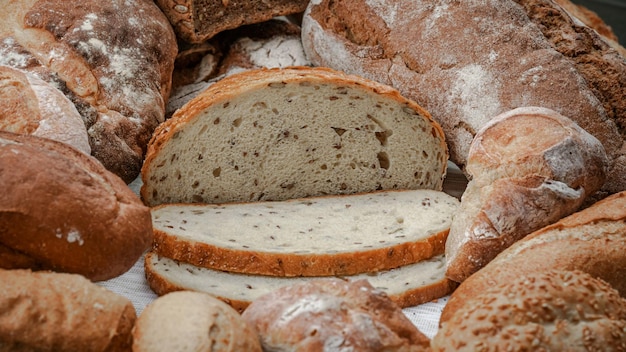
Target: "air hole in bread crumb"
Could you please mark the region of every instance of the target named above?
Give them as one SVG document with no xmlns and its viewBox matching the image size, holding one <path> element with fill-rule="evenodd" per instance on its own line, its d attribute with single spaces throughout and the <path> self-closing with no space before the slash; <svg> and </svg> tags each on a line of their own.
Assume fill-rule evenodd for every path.
<svg viewBox="0 0 626 352">
<path fill-rule="evenodd" d="M 242 122 L 242 118 L 238 118 L 234 120 L 232 124 L 234 127 L 238 127 L 240 126 Z"/>
<path fill-rule="evenodd" d="M 213 122 L 214 125 L 216 125 L 220 123 L 220 118 L 218 118 L 220 117 L 216 118 Z"/>
<path fill-rule="evenodd" d="M 192 201 L 196 203 L 202 203 L 203 201 L 203 197 L 200 195 L 193 195 L 192 197 Z"/>
<path fill-rule="evenodd" d="M 322 164 L 320 167 L 320 169 L 325 170 L 329 169 L 328 168 L 326 164 Z"/>
<path fill-rule="evenodd" d="M 380 167 L 386 170 L 388 170 L 390 166 L 390 161 L 387 153 L 385 152 L 379 152 L 377 156 L 379 163 Z"/>
<path fill-rule="evenodd" d="M 196 189 L 199 185 L 199 181 L 196 180 L 196 182 L 195 180 L 191 187 L 194 189 Z"/>
<path fill-rule="evenodd" d="M 215 169 L 212 172 L 213 176 L 215 177 L 219 177 L 221 173 L 221 167 L 219 167 Z"/>
<path fill-rule="evenodd" d="M 346 129 L 334 127 L 331 127 L 335 132 L 338 136 L 342 136 L 346 131 Z"/>
<path fill-rule="evenodd" d="M 392 135 L 392 131 L 390 130 L 386 130 L 382 132 L 375 132 L 375 135 L 377 139 L 378 139 L 382 146 L 387 146 L 388 142 L 388 137 Z"/>
<path fill-rule="evenodd" d="M 265 109 L 267 108 L 267 104 L 264 102 L 257 102 L 253 104 L 253 108 L 254 107 Z"/>
<path fill-rule="evenodd" d="M 422 154 L 423 158 L 426 159 L 428 158 L 429 154 L 425 151 L 423 149 Z"/>
</svg>

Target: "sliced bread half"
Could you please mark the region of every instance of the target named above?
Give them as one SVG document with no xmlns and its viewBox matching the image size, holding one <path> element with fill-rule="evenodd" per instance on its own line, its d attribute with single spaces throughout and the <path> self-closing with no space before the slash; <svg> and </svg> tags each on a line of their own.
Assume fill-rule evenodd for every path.
<svg viewBox="0 0 626 352">
<path fill-rule="evenodd" d="M 160 295 L 175 291 L 188 290 L 206 292 L 224 301 L 241 312 L 253 301 L 262 295 L 282 287 L 312 280 L 319 279 L 319 277 L 277 277 L 231 273 L 199 267 L 160 256 L 153 251 L 146 253 L 145 262 L 145 271 L 147 280 L 153 291 Z M 457 285 L 445 278 L 445 260 L 443 254 L 432 258 L 399 268 L 377 273 L 362 274 L 345 277 L 351 280 L 366 279 L 376 288 L 384 292 L 402 308 L 422 304 L 444 296 L 452 292 Z"/>
<path fill-rule="evenodd" d="M 454 212 L 459 208 L 459 200 L 441 191 L 427 190 L 409 190 L 405 191 L 383 191 L 353 195 L 314 197 L 271 202 L 231 203 L 221 205 L 205 204 L 176 204 L 162 205 L 151 209 L 155 236 L 154 250 L 162 256 L 200 266 L 224 271 L 277 276 L 320 276 L 347 275 L 389 269 L 423 260 L 442 253 Z"/>
<path fill-rule="evenodd" d="M 158 128 L 150 142 L 143 168 L 141 195 L 146 204 L 153 206 L 164 203 L 191 202 L 213 203 L 282 200 L 321 195 L 344 194 L 396 189 L 441 189 L 447 166 L 448 152 L 441 127 L 416 103 L 403 97 L 392 87 L 325 68 L 292 67 L 281 69 L 260 69 L 234 74 L 217 82 L 186 104 Z"/>
</svg>

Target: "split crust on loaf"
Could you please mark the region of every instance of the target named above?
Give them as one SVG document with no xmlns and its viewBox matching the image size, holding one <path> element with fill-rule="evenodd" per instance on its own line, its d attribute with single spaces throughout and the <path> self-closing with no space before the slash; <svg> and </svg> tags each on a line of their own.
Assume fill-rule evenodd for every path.
<svg viewBox="0 0 626 352">
<path fill-rule="evenodd" d="M 231 273 L 198 267 L 161 256 L 150 250 L 145 257 L 144 268 L 148 284 L 156 294 L 162 295 L 175 291 L 189 290 L 209 293 L 224 301 L 240 312 L 244 311 L 249 304 L 257 298 L 278 288 L 300 282 L 315 280 L 321 277 L 279 277 Z M 443 255 L 395 269 L 376 273 L 366 273 L 343 277 L 350 280 L 366 279 L 375 287 L 385 293 L 402 308 L 422 304 L 442 297 L 452 292 L 457 285 L 444 277 L 445 265 Z"/>
<path fill-rule="evenodd" d="M 258 69 L 232 75 L 214 84 L 175 113 L 173 117 L 159 126 L 150 143 L 142 171 L 142 199 L 150 206 L 166 203 L 189 202 L 216 203 L 290 199 L 311 196 L 354 193 L 396 189 L 441 189 L 447 166 L 447 148 L 442 130 L 429 114 L 414 102 L 404 98 L 393 88 L 333 70 L 321 68 L 295 67 L 282 69 Z"/>
</svg>

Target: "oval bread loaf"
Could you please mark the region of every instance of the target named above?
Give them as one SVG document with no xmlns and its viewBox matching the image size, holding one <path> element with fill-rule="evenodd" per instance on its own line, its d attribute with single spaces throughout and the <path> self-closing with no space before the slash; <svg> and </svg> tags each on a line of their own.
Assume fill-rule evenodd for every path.
<svg viewBox="0 0 626 352">
<path fill-rule="evenodd" d="M 29 135 L 21 135 L 0 131 L 0 188 L 6 191 L 0 199 L 0 268 L 19 268 L 48 269 L 81 274 L 94 281 L 110 279 L 127 271 L 151 245 L 152 231 L 150 211 L 120 178 L 107 170 L 95 159 L 61 142 Z"/>
<path fill-rule="evenodd" d="M 214 84 L 175 113 L 172 118 L 161 124 L 151 140 L 142 171 L 141 196 L 145 203 L 152 206 L 164 203 L 191 202 L 215 203 L 289 199 L 321 195 L 366 192 L 378 190 L 426 188 L 440 190 L 447 167 L 447 152 L 443 132 L 426 111 L 390 87 L 332 70 L 320 68 L 295 67 L 282 69 L 258 69 L 232 75 Z"/>
</svg>

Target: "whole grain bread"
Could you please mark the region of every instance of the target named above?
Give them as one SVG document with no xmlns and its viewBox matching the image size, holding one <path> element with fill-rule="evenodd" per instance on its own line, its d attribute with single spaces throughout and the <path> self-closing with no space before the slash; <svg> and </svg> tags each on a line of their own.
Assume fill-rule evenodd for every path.
<svg viewBox="0 0 626 352">
<path fill-rule="evenodd" d="M 417 329 L 401 310 L 383 291 L 376 289 L 366 280 L 349 281 L 336 278 L 325 278 L 279 288 L 254 300 L 242 314 L 243 318 L 257 330 L 264 350 L 269 351 L 386 351 L 391 352 L 428 351 L 429 339 Z"/>
<path fill-rule="evenodd" d="M 620 296 L 618 292 L 605 282 L 580 271 L 562 271 L 550 269 L 544 272 L 533 272 L 517 276 L 510 281 L 502 282 L 466 300 L 462 306 L 449 319 L 445 321 L 431 342 L 432 351 L 573 351 L 624 351 L 626 347 L 626 299 Z"/>
<path fill-rule="evenodd" d="M 440 191 L 426 190 L 382 191 L 366 194 L 304 198 L 284 201 L 218 204 L 175 204 L 158 206 L 152 209 L 154 236 L 153 250 L 161 256 L 203 267 L 232 272 L 278 276 L 319 276 L 348 275 L 390 269 L 443 254 L 445 241 L 453 215 L 457 212 L 459 204 L 457 199 Z"/>
<path fill-rule="evenodd" d="M 136 318 L 136 313 L 132 304 L 128 299 L 91 282 L 80 275 L 48 272 L 32 272 L 28 270 L 0 270 L 0 281 L 2 285 L 0 292 L 0 350 L 16 352 L 21 351 L 53 351 L 58 352 L 95 351 L 119 352 L 131 350 L 132 340 L 132 331 Z"/>
<path fill-rule="evenodd" d="M 224 352 L 236 352 L 243 351 L 262 352 L 260 341 L 255 329 L 245 321 L 237 311 L 222 301 L 206 293 L 187 291 L 177 291 L 162 296 L 153 301 L 142 311 L 133 328 L 133 352 L 159 352 L 184 351 L 207 352 L 217 351 Z"/>
<path fill-rule="evenodd" d="M 0 268 L 21 268 L 44 269 L 81 274 L 94 281 L 113 278 L 129 270 L 151 244 L 152 230 L 150 211 L 120 178 L 107 170 L 95 159 L 64 143 L 45 138 L 0 131 L 0 189 L 5 190 L 0 200 Z"/>
<path fill-rule="evenodd" d="M 606 198 L 553 224 L 532 233 L 503 251 L 484 267 L 465 280 L 451 296 L 441 315 L 441 323 L 449 320 L 467 301 L 494 286 L 509 282 L 519 277 L 552 269 L 559 270 L 581 270 L 608 283 L 618 291 L 622 296 L 626 296 L 626 257 L 624 249 L 626 245 L 626 192 L 622 192 Z"/>
<path fill-rule="evenodd" d="M 88 134 L 82 118 L 71 101 L 57 88 L 29 73 L 7 66 L 0 65 L 0 130 L 24 134 L 31 134 L 64 142 L 90 155 L 91 151 L 88 139 Z"/>
<path fill-rule="evenodd" d="M 490 120 L 476 135 L 470 147 L 466 169 L 471 178 L 461 200 L 461 207 L 454 217 L 446 244 L 447 275 L 450 279 L 460 282 L 484 266 L 503 250 L 530 233 L 552 223 L 578 210 L 586 200 L 602 187 L 608 166 L 608 160 L 602 144 L 568 118 L 550 109 L 533 107 L 523 107 L 506 112 Z"/>
<path fill-rule="evenodd" d="M 170 94 L 172 74 L 177 48 L 175 35 L 166 17 L 151 0 L 82 1 L 78 7 L 74 2 L 50 0 L 1 0 L 0 5 L 5 11 L 0 12 L 0 64 L 28 71 L 58 88 L 74 103 L 82 118 L 89 135 L 89 142 L 92 154 L 110 170 L 129 183 L 135 179 L 139 173 L 147 144 L 156 126 L 164 120 L 165 105 Z"/>
<path fill-rule="evenodd" d="M 462 168 L 466 166 L 470 143 L 477 131 L 498 114 L 523 106 L 538 106 L 549 108 L 569 117 L 603 143 L 610 160 L 608 177 L 603 189 L 613 193 L 626 189 L 626 128 L 626 60 L 595 31 L 582 23 L 552 0 L 428 1 L 379 1 L 349 0 L 341 1 L 321 0 L 311 1 L 303 18 L 302 37 L 305 52 L 313 64 L 341 70 L 391 85 L 429 111 L 442 126 L 449 145 L 451 160 Z"/>
<path fill-rule="evenodd" d="M 426 111 L 391 88 L 377 83 L 324 68 L 293 67 L 281 69 L 258 69 L 232 75 L 214 84 L 187 104 L 158 128 L 151 141 L 142 170 L 141 196 L 146 204 L 153 206 L 164 203 L 191 202 L 216 203 L 279 200 L 321 195 L 342 194 L 398 189 L 441 189 L 447 166 L 447 151 L 443 132 Z"/>
<path fill-rule="evenodd" d="M 156 0 L 155 2 L 167 17 L 172 25 L 178 37 L 183 40 L 190 43 L 200 43 L 212 38 L 217 34 L 226 30 L 238 28 L 243 25 L 263 22 L 278 16 L 291 15 L 305 11 L 308 1 L 304 0 Z"/>
<path fill-rule="evenodd" d="M 244 311 L 249 304 L 261 296 L 282 287 L 318 279 L 324 277 L 283 277 L 241 274 L 203 268 L 161 256 L 150 250 L 145 257 L 145 270 L 147 281 L 152 290 L 160 296 L 174 291 L 189 290 L 208 293 L 224 301 L 240 312 Z M 367 280 L 376 288 L 381 290 L 402 308 L 422 304 L 446 296 L 454 290 L 457 284 L 445 278 L 445 260 L 443 254 L 429 259 L 423 260 L 414 264 L 405 265 L 396 269 L 374 273 L 365 273 L 344 277 L 350 280 Z"/>
</svg>

